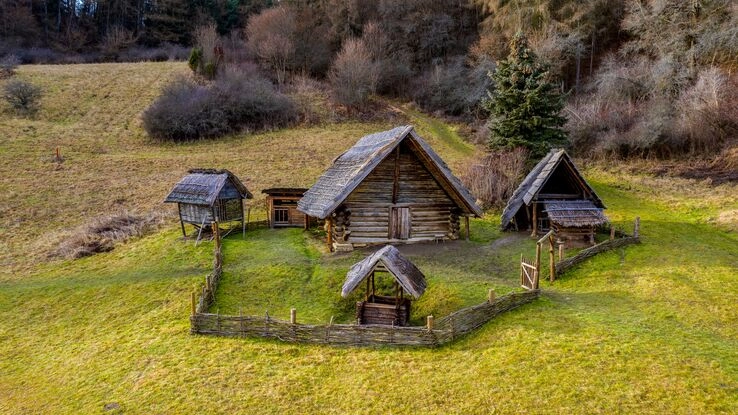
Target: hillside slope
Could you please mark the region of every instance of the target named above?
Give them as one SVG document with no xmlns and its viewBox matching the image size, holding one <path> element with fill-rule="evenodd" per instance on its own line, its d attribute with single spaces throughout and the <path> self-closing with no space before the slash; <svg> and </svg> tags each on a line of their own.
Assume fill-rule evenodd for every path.
<svg viewBox="0 0 738 415">
<path fill-rule="evenodd" d="M 264 186 L 306 185 L 359 136 L 387 125 L 353 123 L 232 137 L 216 141 L 182 145 L 153 144 L 144 137 L 136 117 L 168 77 L 185 70 L 182 64 L 22 67 L 21 75 L 47 87 L 43 110 L 36 120 L 21 120 L 4 113 L 0 119 L 0 197 L 3 267 L 0 281 L 0 413 L 38 413 L 126 413 L 431 413 L 737 413 L 738 405 L 738 235 L 725 224 L 738 208 L 738 186 L 729 184 L 712 187 L 694 180 L 657 178 L 624 173 L 624 169 L 591 167 L 585 171 L 616 224 L 629 227 L 634 216 L 642 216 L 643 244 L 603 255 L 579 267 L 552 284 L 544 281 L 542 299 L 500 317 L 457 343 L 431 350 L 342 348 L 283 344 L 272 341 L 189 336 L 189 294 L 211 267 L 211 244 L 182 243 L 175 222 L 158 233 L 129 242 L 110 252 L 78 260 L 35 263 L 64 229 L 111 210 L 161 208 L 161 198 L 188 166 L 217 165 L 238 172 L 255 193 Z M 512 265 L 519 254 L 499 244 L 496 215 L 472 223 L 473 241 L 454 244 L 458 251 L 421 260 L 436 274 L 453 281 L 473 272 L 487 277 L 471 287 L 483 300 L 487 283 L 514 288 L 516 270 L 484 268 L 490 256 L 501 255 Z M 409 113 L 408 117 L 455 168 L 471 153 L 448 126 L 430 117 Z M 225 253 L 240 267 L 269 248 L 251 244 Z M 65 159 L 58 171 L 48 159 L 58 144 Z M 297 254 L 331 261 L 325 254 L 312 250 Z M 340 281 L 341 258 L 327 276 Z M 289 237 L 299 247 L 300 235 L 292 232 Z"/>
</svg>

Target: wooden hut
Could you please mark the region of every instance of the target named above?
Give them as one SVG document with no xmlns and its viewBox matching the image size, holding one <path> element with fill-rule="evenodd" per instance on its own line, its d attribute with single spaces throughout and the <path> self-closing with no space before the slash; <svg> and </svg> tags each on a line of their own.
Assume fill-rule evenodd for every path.
<svg viewBox="0 0 738 415">
<path fill-rule="evenodd" d="M 414 264 L 404 257 L 400 253 L 393 245 L 387 245 L 361 261 L 353 265 L 347 274 L 346 280 L 342 288 L 342 296 L 345 298 L 366 280 L 366 293 L 364 301 L 358 301 L 356 307 L 358 324 L 378 324 L 404 326 L 408 324 L 410 318 L 411 304 L 411 298 L 406 298 L 405 293 L 415 299 L 419 298 L 426 289 L 426 283 L 424 275 Z M 394 295 L 380 295 L 376 293 L 375 276 L 377 272 L 390 274 L 394 279 Z"/>
<path fill-rule="evenodd" d="M 186 238 L 185 223 L 189 223 L 200 229 L 213 222 L 222 223 L 240 221 L 245 230 L 245 225 L 243 199 L 251 199 L 253 196 L 238 178 L 228 170 L 202 169 L 191 169 L 174 187 L 163 202 L 177 204 L 183 234 Z"/>
<path fill-rule="evenodd" d="M 302 188 L 269 188 L 261 191 L 267 195 L 266 200 L 267 212 L 269 212 L 268 223 L 271 228 L 280 227 L 308 227 L 308 216 L 297 210 L 297 203 L 308 189 Z"/>
<path fill-rule="evenodd" d="M 503 212 L 501 222 L 502 229 L 531 230 L 533 235 L 543 234 L 553 229 L 560 240 L 576 241 L 587 240 L 592 244 L 596 227 L 606 224 L 608 220 L 602 211 L 606 207 L 578 170 L 568 154 L 562 149 L 553 149 L 538 163 L 517 188 Z"/>
<path fill-rule="evenodd" d="M 460 235 L 460 218 L 465 218 L 466 236 L 469 235 L 468 216 L 480 217 L 482 213 L 471 194 L 451 172 L 446 164 L 414 130 L 412 126 L 403 126 L 394 129 L 369 135 L 362 138 L 351 148 L 335 159 L 333 163 L 299 201 L 297 209 L 310 216 L 326 220 L 328 245 L 332 249 L 349 250 L 358 245 L 393 243 L 405 243 L 421 241 L 455 239 Z"/>
</svg>

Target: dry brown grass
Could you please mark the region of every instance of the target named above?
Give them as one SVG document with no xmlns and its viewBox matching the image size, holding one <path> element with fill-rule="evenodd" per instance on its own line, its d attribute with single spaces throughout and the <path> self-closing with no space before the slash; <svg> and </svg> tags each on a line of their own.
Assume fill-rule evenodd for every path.
<svg viewBox="0 0 738 415">
<path fill-rule="evenodd" d="M 39 113 L 34 119 L 18 118 L 8 111 L 0 112 L 0 185 L 0 240 L 0 262 L 9 273 L 27 268 L 35 262 L 42 261 L 56 248 L 59 239 L 67 231 L 108 212 L 168 210 L 161 202 L 173 185 L 191 167 L 227 168 L 239 176 L 254 194 L 252 220 L 264 219 L 262 189 L 275 186 L 309 187 L 335 157 L 352 145 L 363 135 L 409 122 L 401 114 L 379 121 L 330 124 L 317 127 L 288 129 L 257 134 L 237 134 L 217 140 L 184 144 L 158 143 L 148 138 L 141 126 L 140 114 L 156 97 L 169 80 L 189 71 L 185 63 L 156 63 L 35 66 L 21 66 L 17 76 L 41 86 L 45 92 Z M 455 141 L 459 137 L 446 137 L 410 113 L 407 117 L 457 172 L 469 155 L 468 149 L 459 147 Z M 64 160 L 62 164 L 53 161 L 57 146 Z"/>
<path fill-rule="evenodd" d="M 80 226 L 68 234 L 61 236 L 61 241 L 51 256 L 71 259 L 75 259 L 113 250 L 117 244 L 125 242 L 132 238 L 146 235 L 165 222 L 165 216 L 162 211 L 139 215 L 125 212 L 97 217 L 87 223 Z"/>
</svg>

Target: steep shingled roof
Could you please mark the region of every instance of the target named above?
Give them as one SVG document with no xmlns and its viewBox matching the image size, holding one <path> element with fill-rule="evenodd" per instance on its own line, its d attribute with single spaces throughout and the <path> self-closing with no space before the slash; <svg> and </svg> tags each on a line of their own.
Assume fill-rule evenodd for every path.
<svg viewBox="0 0 738 415">
<path fill-rule="evenodd" d="M 164 201 L 166 203 L 182 203 L 206 206 L 212 206 L 216 199 L 220 198 L 229 199 L 239 198 L 244 199 L 251 199 L 253 196 L 243 184 L 234 174 L 227 170 L 205 169 L 191 169 L 174 187 Z M 225 192 L 221 193 L 228 182 L 233 185 L 228 187 Z"/>
<path fill-rule="evenodd" d="M 477 216 L 482 216 L 482 210 L 476 205 L 474 197 L 452 173 L 446 164 L 420 136 L 414 131 L 412 126 L 402 126 L 387 131 L 371 134 L 362 138 L 351 148 L 335 159 L 333 163 L 304 195 L 298 203 L 298 210 L 309 215 L 322 219 L 331 214 L 372 171 L 405 139 L 410 140 L 412 149 L 438 182 L 465 213 Z"/>
<path fill-rule="evenodd" d="M 392 245 L 388 245 L 375 252 L 363 260 L 353 265 L 347 274 L 346 280 L 343 286 L 341 295 L 345 298 L 366 278 L 370 275 L 377 265 L 381 263 L 407 293 L 411 295 L 416 299 L 420 297 L 424 292 L 426 288 L 426 283 L 425 278 L 421 271 L 410 261 L 400 254 L 399 250 Z"/>
<path fill-rule="evenodd" d="M 501 223 L 502 229 L 507 228 L 511 221 L 518 211 L 524 205 L 529 205 L 533 200 L 559 165 L 561 163 L 567 163 L 573 173 L 577 177 L 587 193 L 591 195 L 592 200 L 596 207 L 604 208 L 605 206 L 577 169 L 570 157 L 564 149 L 552 149 L 547 155 L 543 157 L 535 167 L 530 172 L 515 191 L 509 201 L 502 214 Z"/>
</svg>

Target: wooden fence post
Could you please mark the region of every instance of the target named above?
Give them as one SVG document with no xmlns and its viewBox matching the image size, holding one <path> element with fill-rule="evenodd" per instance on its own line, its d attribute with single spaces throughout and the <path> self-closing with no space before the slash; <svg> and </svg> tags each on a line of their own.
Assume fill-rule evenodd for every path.
<svg viewBox="0 0 738 415">
<path fill-rule="evenodd" d="M 615 238 L 615 227 L 613 226 L 611 226 L 610 231 L 610 240 L 614 240 Z"/>
<path fill-rule="evenodd" d="M 196 292 L 193 290 L 191 293 L 191 315 L 193 315 L 193 317 L 196 313 Z"/>
<path fill-rule="evenodd" d="M 521 252 L 520 259 L 520 284 L 523 285 L 524 281 L 524 276 L 523 261 L 523 255 Z"/>
<path fill-rule="evenodd" d="M 635 220 L 634 228 L 634 232 L 633 236 L 637 238 L 639 237 L 640 225 L 640 217 L 636 217 Z"/>
<path fill-rule="evenodd" d="M 291 308 L 290 311 L 290 323 L 292 324 L 296 324 L 296 310 L 295 308 Z"/>
<path fill-rule="evenodd" d="M 488 303 L 490 303 L 494 302 L 496 295 L 494 288 L 490 288 L 488 291 Z"/>
<path fill-rule="evenodd" d="M 434 322 L 434 317 L 433 315 L 429 315 L 428 317 L 427 315 L 427 330 L 431 331 L 433 330 Z"/>
<path fill-rule="evenodd" d="M 560 243 L 562 244 L 559 244 L 558 255 L 559 253 L 559 261 L 563 260 L 564 254 L 564 243 Z"/>
</svg>

